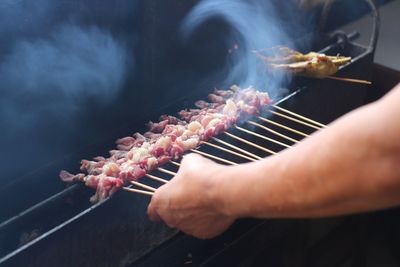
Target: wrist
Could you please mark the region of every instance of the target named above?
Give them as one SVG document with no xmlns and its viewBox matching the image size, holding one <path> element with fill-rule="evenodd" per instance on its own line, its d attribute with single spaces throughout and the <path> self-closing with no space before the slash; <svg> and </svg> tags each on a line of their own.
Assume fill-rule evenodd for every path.
<svg viewBox="0 0 400 267">
<path fill-rule="evenodd" d="M 265 196 L 271 193 L 267 191 L 271 186 L 268 178 L 263 174 L 267 173 L 271 165 L 269 161 L 264 160 L 252 163 L 242 164 L 238 166 L 225 166 L 220 171 L 216 173 L 214 181 L 215 181 L 214 189 L 212 195 L 213 201 L 218 212 L 225 216 L 234 218 L 255 217 L 259 217 L 266 212 L 270 207 L 269 203 L 264 203 Z"/>
<path fill-rule="evenodd" d="M 246 186 L 246 182 L 242 178 L 247 176 L 245 174 L 248 167 L 247 164 L 236 166 L 223 166 L 215 173 L 215 177 L 213 178 L 214 184 L 214 190 L 212 190 L 212 197 L 215 209 L 217 210 L 217 212 L 224 216 L 236 219 L 245 216 L 243 208 L 246 204 L 246 200 L 243 194 L 243 190 Z"/>
</svg>

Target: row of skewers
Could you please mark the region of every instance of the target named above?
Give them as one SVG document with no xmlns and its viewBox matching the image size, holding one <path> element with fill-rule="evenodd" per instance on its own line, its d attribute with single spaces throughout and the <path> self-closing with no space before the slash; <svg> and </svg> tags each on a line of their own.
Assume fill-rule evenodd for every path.
<svg viewBox="0 0 400 267">
<path fill-rule="evenodd" d="M 60 178 L 65 182 L 83 182 L 86 186 L 96 189 L 96 193 L 91 199 L 92 203 L 104 200 L 126 185 L 131 184 L 153 190 L 145 184 L 139 182 L 140 178 L 146 177 L 164 183 L 168 182 L 164 179 L 150 174 L 154 169 L 173 176 L 176 172 L 160 167 L 168 161 L 179 167 L 178 159 L 186 152 L 194 152 L 226 164 L 238 164 L 234 162 L 199 150 L 200 145 L 209 146 L 242 158 L 248 161 L 260 160 L 261 157 L 216 137 L 221 133 L 269 154 L 275 154 L 275 152 L 227 131 L 231 129 L 236 129 L 244 133 L 272 142 L 285 148 L 291 147 L 289 145 L 274 139 L 256 133 L 238 125 L 246 123 L 270 132 L 290 142 L 296 143 L 299 141 L 280 133 L 251 119 L 256 117 L 263 122 L 291 131 L 303 137 L 309 136 L 307 134 L 260 116 L 265 111 L 292 121 L 301 123 L 314 129 L 320 129 L 323 125 L 274 105 L 275 110 L 269 109 L 272 105 L 267 94 L 257 91 L 253 88 L 241 89 L 235 86 L 228 90 L 216 90 L 208 97 L 210 102 L 200 101 L 196 102 L 197 109 L 182 110 L 179 114 L 179 118 L 165 115 L 161 116 L 160 121 L 156 123 L 152 122 L 148 123 L 149 131 L 143 134 L 136 133 L 130 136 L 116 140 L 117 148 L 110 151 L 110 157 L 96 157 L 92 160 L 82 160 L 80 168 L 82 172 L 77 174 L 72 174 L 66 171 L 61 171 Z M 135 189 L 125 187 L 124 189 L 139 192 Z"/>
<path fill-rule="evenodd" d="M 179 167 L 178 159 L 185 153 L 189 151 L 198 153 L 226 164 L 235 164 L 237 163 L 197 150 L 200 145 L 210 146 L 245 159 L 249 161 L 260 160 L 259 156 L 217 138 L 222 133 L 238 141 L 270 154 L 276 153 L 269 149 L 230 133 L 226 131 L 233 128 L 242 132 L 271 142 L 282 146 L 286 148 L 290 146 L 277 140 L 256 133 L 239 126 L 243 122 L 267 131 L 295 144 L 297 140 L 273 130 L 249 118 L 256 117 L 264 123 L 271 124 L 307 138 L 307 134 L 260 116 L 265 111 L 294 122 L 302 124 L 315 130 L 322 129 L 325 125 L 271 104 L 268 94 L 251 88 L 241 89 L 234 86 L 227 90 L 216 90 L 208 96 L 208 101 L 196 101 L 196 109 L 182 110 L 177 117 L 166 115 L 161 116 L 159 122 L 148 122 L 149 131 L 143 134 L 138 133 L 116 140 L 116 149 L 110 151 L 110 157 L 97 156 L 91 160 L 81 160 L 80 174 L 72 174 L 64 170 L 60 172 L 60 177 L 65 183 L 82 182 L 87 186 L 95 189 L 96 193 L 90 198 L 91 202 L 101 201 L 111 196 L 122 187 L 127 190 L 140 192 L 135 189 L 123 187 L 130 183 L 152 191 L 155 189 L 138 182 L 145 176 L 163 183 L 168 181 L 150 174 L 155 169 L 174 176 L 175 172 L 162 168 L 163 163 L 171 162 Z M 370 83 L 366 81 L 334 77 L 340 66 L 345 65 L 352 61 L 350 57 L 336 56 L 329 56 L 313 52 L 303 54 L 286 47 L 279 46 L 260 51 L 255 51 L 257 55 L 271 71 L 278 71 L 315 78 L 329 78 L 361 83 Z"/>
<path fill-rule="evenodd" d="M 210 147 L 215 149 L 221 153 L 229 154 L 248 162 L 262 160 L 258 152 L 264 152 L 269 155 L 274 155 L 276 152 L 262 145 L 254 140 L 265 141 L 275 144 L 284 148 L 290 148 L 292 144 L 298 143 L 301 139 L 309 136 L 309 134 L 280 123 L 265 117 L 260 116 L 256 116 L 242 123 L 250 125 L 276 136 L 277 138 L 273 138 L 269 137 L 265 134 L 260 134 L 253 130 L 249 130 L 244 127 L 235 125 L 233 128 L 238 130 L 246 136 L 236 135 L 229 132 L 223 132 L 224 135 L 234 140 L 238 141 L 239 145 L 234 145 L 230 142 L 214 137 L 209 141 L 200 142 L 203 147 Z M 303 127 L 309 128 L 311 130 L 318 130 L 328 127 L 316 121 L 293 112 L 276 105 L 272 105 L 268 112 Z M 123 187 L 123 190 L 133 193 L 152 196 L 157 189 L 141 181 L 130 181 L 130 186 Z M 222 164 L 233 165 L 238 165 L 237 161 L 228 160 L 222 156 L 218 156 L 212 153 L 202 151 L 198 148 L 189 151 L 196 153 L 216 161 Z M 170 159 L 170 167 L 160 167 L 156 169 L 160 172 L 169 175 L 171 178 L 177 174 L 175 169 L 171 170 L 171 166 L 180 167 L 180 163 Z M 154 174 L 146 174 L 147 178 L 157 181 L 161 184 L 165 184 L 170 181 Z M 294 138 L 282 133 L 282 131 L 273 130 L 269 125 L 275 126 L 280 129 L 294 134 L 298 137 Z M 244 149 L 241 145 L 253 148 L 254 152 Z M 278 137 L 289 142 L 284 142 L 278 141 Z"/>
<path fill-rule="evenodd" d="M 196 148 L 202 143 L 226 131 L 247 117 L 259 115 L 263 109 L 271 103 L 268 94 L 258 91 L 253 88 L 241 89 L 234 87 L 228 90 L 216 90 L 208 96 L 210 102 L 202 101 L 195 102 L 198 108 L 179 111 L 179 118 L 167 115 L 161 116 L 159 122 L 148 122 L 149 131 L 143 134 L 138 133 L 116 140 L 117 148 L 110 151 L 110 157 L 96 157 L 92 160 L 82 160 L 79 174 L 72 174 L 64 170 L 60 172 L 60 178 L 65 182 L 84 182 L 86 186 L 96 189 L 96 194 L 91 198 L 91 202 L 98 202 L 110 196 L 130 181 L 137 181 L 151 171 L 156 169 L 170 160 L 177 160 L 186 152 Z"/>
</svg>

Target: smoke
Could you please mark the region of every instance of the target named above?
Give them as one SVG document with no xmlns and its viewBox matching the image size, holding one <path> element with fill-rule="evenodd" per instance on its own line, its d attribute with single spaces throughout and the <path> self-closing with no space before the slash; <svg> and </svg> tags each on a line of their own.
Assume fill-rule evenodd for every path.
<svg viewBox="0 0 400 267">
<path fill-rule="evenodd" d="M 202 24 L 210 18 L 222 18 L 231 26 L 233 34 L 227 41 L 228 52 L 231 56 L 224 72 L 228 74 L 223 78 L 226 84 L 230 84 L 235 83 L 241 86 L 247 86 L 252 85 L 260 89 L 268 87 L 269 91 L 278 88 L 287 77 L 281 75 L 277 76 L 268 75 L 253 51 L 278 45 L 284 45 L 293 47 L 292 39 L 284 30 L 282 22 L 277 19 L 278 12 L 272 1 L 238 0 L 203 0 L 196 6 L 192 10 L 183 22 L 182 31 L 185 40 Z M 286 22 L 290 22 L 295 16 L 286 16 Z M 290 4 L 282 3 L 286 8 L 290 8 Z"/>
<path fill-rule="evenodd" d="M 0 66 L 0 76 L 2 91 L 2 97 L 0 101 L 0 114 L 13 113 L 12 121 L 19 122 L 22 116 L 35 116 L 35 111 L 42 110 L 65 113 L 77 111 L 84 100 L 91 98 L 100 103 L 112 100 L 117 94 L 125 75 L 125 52 L 123 46 L 113 39 L 111 35 L 95 27 L 84 28 L 71 24 L 56 29 L 52 35 L 45 39 L 23 40 L 15 44 L 10 54 L 5 57 L 3 62 Z M 34 101 L 44 97 L 47 101 Z M 29 112 L 25 112 L 28 104 Z"/>
<path fill-rule="evenodd" d="M 6 0 L 0 2 L 0 110 L 0 145 L 4 153 L 0 153 L 0 168 L 5 176 L 18 177 L 38 166 L 42 166 L 53 159 L 71 151 L 74 141 L 80 133 L 80 128 L 85 126 L 85 122 L 94 118 L 93 111 L 100 110 L 104 111 L 121 93 L 126 81 L 127 67 L 132 68 L 133 64 L 130 51 L 121 38 L 114 37 L 110 32 L 92 24 L 82 24 L 76 9 L 69 6 L 62 11 L 61 2 L 49 0 L 27 1 L 18 1 Z M 17 158 L 19 167 L 14 164 Z"/>
</svg>

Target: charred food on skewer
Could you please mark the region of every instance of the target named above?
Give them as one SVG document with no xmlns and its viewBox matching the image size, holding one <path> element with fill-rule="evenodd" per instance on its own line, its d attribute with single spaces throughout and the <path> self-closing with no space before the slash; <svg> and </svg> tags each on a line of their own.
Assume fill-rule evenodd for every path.
<svg viewBox="0 0 400 267">
<path fill-rule="evenodd" d="M 335 74 L 338 70 L 340 66 L 345 65 L 351 62 L 351 57 L 335 56 L 327 56 L 327 55 L 314 52 L 310 52 L 306 54 L 301 53 L 284 46 L 279 46 L 271 48 L 257 51 L 255 51 L 256 54 L 266 65 L 270 71 L 281 71 L 297 75 L 315 78 L 326 78 Z"/>
</svg>

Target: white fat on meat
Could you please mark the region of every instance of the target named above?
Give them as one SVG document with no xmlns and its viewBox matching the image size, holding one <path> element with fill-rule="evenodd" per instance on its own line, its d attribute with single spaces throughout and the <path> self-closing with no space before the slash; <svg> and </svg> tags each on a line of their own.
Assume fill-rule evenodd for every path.
<svg viewBox="0 0 400 267">
<path fill-rule="evenodd" d="M 148 158 L 146 163 L 147 167 L 148 170 L 152 170 L 156 168 L 158 166 L 158 162 L 157 158 L 153 157 L 149 157 L 151 158 Z"/>
<path fill-rule="evenodd" d="M 113 162 L 108 162 L 103 166 L 102 171 L 105 175 L 109 176 L 113 176 L 114 177 L 118 175 L 120 171 L 120 169 L 119 165 Z"/>
<path fill-rule="evenodd" d="M 198 134 L 201 129 L 203 128 L 200 122 L 196 121 L 192 121 L 194 122 L 189 123 L 187 128 L 189 128 L 187 129 L 195 134 Z"/>
<path fill-rule="evenodd" d="M 194 135 L 195 135 L 195 133 L 189 130 L 186 130 L 182 133 L 181 138 L 183 140 L 185 140 L 189 138 Z"/>
<path fill-rule="evenodd" d="M 238 110 L 237 106 L 231 99 L 227 100 L 222 112 L 226 115 L 230 117 L 235 117 L 237 114 L 237 110 Z"/>
<path fill-rule="evenodd" d="M 239 100 L 241 101 L 238 101 L 236 105 L 237 105 L 237 107 L 241 108 L 239 109 L 243 109 L 247 106 L 246 105 L 243 100 Z"/>
<path fill-rule="evenodd" d="M 222 120 L 218 118 L 216 118 L 212 120 L 208 123 L 207 128 L 217 127 L 215 126 L 219 124 L 222 123 Z"/>
<path fill-rule="evenodd" d="M 170 146 L 172 142 L 171 138 L 167 136 L 164 136 L 160 138 L 156 141 L 156 145 L 161 147 L 165 150 L 167 150 Z"/>
<path fill-rule="evenodd" d="M 206 128 L 210 121 L 214 119 L 214 116 L 209 114 L 210 115 L 205 115 L 201 120 L 201 124 L 203 128 Z"/>
<path fill-rule="evenodd" d="M 149 150 L 149 149 L 151 145 L 152 144 L 148 142 L 144 142 L 141 147 L 142 148 Z"/>
<path fill-rule="evenodd" d="M 148 148 L 140 147 L 138 148 L 137 148 L 133 151 L 132 160 L 134 163 L 138 163 L 146 157 L 150 155 Z"/>
<path fill-rule="evenodd" d="M 193 137 L 186 140 L 182 140 L 182 138 L 180 137 L 177 138 L 176 143 L 178 143 L 185 151 L 188 150 L 195 148 L 196 148 L 199 142 L 199 137 L 197 136 L 195 137 Z"/>
</svg>

